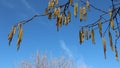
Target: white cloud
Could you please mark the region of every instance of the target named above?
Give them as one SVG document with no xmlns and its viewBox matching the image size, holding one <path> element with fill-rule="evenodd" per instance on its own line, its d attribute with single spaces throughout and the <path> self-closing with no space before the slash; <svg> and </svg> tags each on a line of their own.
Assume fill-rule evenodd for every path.
<svg viewBox="0 0 120 68">
<path fill-rule="evenodd" d="M 60 43 L 62 49 L 66 52 L 69 57 L 73 57 L 73 56 L 70 50 L 67 46 L 63 40 L 61 40 Z"/>
<path fill-rule="evenodd" d="M 81 58 L 76 59 L 76 63 L 75 61 L 77 68 L 95 68 L 91 65 L 89 65 L 85 63 L 83 56 L 79 57 Z"/>
<path fill-rule="evenodd" d="M 85 64 L 83 64 L 79 67 L 82 68 L 93 68 L 93 66 L 89 66 Z"/>
<path fill-rule="evenodd" d="M 14 8 L 14 5 L 10 2 L 6 0 L 1 0 L 0 3 L 3 7 L 4 6 L 8 8 Z"/>
<path fill-rule="evenodd" d="M 88 65 L 85 63 L 84 63 L 80 65 L 76 68 L 95 68 L 91 65 Z"/>
<path fill-rule="evenodd" d="M 25 6 L 25 7 L 35 13 L 37 13 L 37 11 L 25 0 L 21 0 L 22 2 Z"/>
<path fill-rule="evenodd" d="M 1 0 L 0 3 L 2 6 L 13 9 L 14 8 L 16 8 L 16 3 L 14 3 L 8 0 Z M 21 0 L 16 2 L 19 2 L 17 3 L 21 2 L 28 10 L 32 11 L 32 13 L 37 13 L 37 11 L 31 6 L 27 0 Z"/>
<path fill-rule="evenodd" d="M 27 1 L 25 0 L 21 0 L 24 5 L 29 9 L 31 9 L 31 7 Z"/>
<path fill-rule="evenodd" d="M 82 64 L 80 68 L 87 68 L 87 66 L 88 65 L 84 64 L 83 65 Z"/>
<path fill-rule="evenodd" d="M 77 68 L 82 68 L 84 64 L 84 67 L 86 67 L 86 65 L 84 61 L 84 57 L 81 55 L 79 56 L 76 58 L 75 57 L 75 61 Z"/>
<path fill-rule="evenodd" d="M 64 40 L 61 40 L 60 43 L 61 48 L 66 52 L 68 56 L 73 58 L 75 63 L 76 68 L 95 68 L 91 65 L 87 65 L 84 60 L 84 57 L 83 56 L 79 54 L 78 56 L 77 54 L 78 57 L 74 57 L 77 56 L 75 55 L 73 56 L 72 52 L 71 51 L 67 46 Z"/>
</svg>

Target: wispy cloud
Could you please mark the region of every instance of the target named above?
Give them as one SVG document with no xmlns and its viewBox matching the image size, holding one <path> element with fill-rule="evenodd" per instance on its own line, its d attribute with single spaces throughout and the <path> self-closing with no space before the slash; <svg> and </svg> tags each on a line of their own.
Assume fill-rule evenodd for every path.
<svg viewBox="0 0 120 68">
<path fill-rule="evenodd" d="M 83 65 L 82 64 L 80 68 L 87 68 L 87 66 L 88 65 L 84 64 Z"/>
<path fill-rule="evenodd" d="M 69 57 L 73 57 L 73 56 L 70 50 L 65 43 L 64 40 L 61 40 L 60 43 L 62 49 L 66 52 Z"/>
<path fill-rule="evenodd" d="M 82 55 L 81 57 L 77 58 L 75 64 L 76 62 L 76 68 L 94 68 L 93 65 L 89 65 L 85 63 L 84 58 Z"/>
<path fill-rule="evenodd" d="M 89 66 L 85 64 L 83 64 L 78 68 L 93 68 L 93 66 Z"/>
<path fill-rule="evenodd" d="M 25 6 L 25 7 L 35 13 L 37 13 L 37 11 L 25 0 L 21 0 L 22 2 Z"/>
<path fill-rule="evenodd" d="M 0 3 L 1 5 L 6 7 L 9 8 L 16 8 L 17 4 L 16 6 L 16 3 L 14 3 L 8 0 L 1 0 Z M 36 13 L 37 15 L 37 11 L 31 6 L 27 0 L 20 0 L 19 2 L 18 0 L 18 4 L 20 2 L 29 10 L 33 12 L 31 13 Z"/>
<path fill-rule="evenodd" d="M 14 5 L 10 2 L 6 0 L 1 0 L 0 3 L 2 5 L 8 8 L 14 8 Z"/>
<path fill-rule="evenodd" d="M 27 1 L 25 0 L 21 0 L 24 5 L 29 9 L 31 9 L 31 7 Z"/>
<path fill-rule="evenodd" d="M 95 68 L 91 65 L 86 64 L 83 56 L 81 55 L 73 55 L 71 51 L 67 46 L 64 40 L 61 40 L 60 43 L 61 48 L 64 50 L 69 57 L 72 57 L 75 63 L 76 68 Z M 77 56 L 77 57 L 76 58 L 76 56 Z"/>
</svg>

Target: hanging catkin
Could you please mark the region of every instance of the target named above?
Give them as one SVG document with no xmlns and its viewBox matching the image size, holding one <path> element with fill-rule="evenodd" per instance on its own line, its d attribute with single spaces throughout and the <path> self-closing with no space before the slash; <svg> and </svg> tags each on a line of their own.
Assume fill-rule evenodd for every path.
<svg viewBox="0 0 120 68">
<path fill-rule="evenodd" d="M 95 40 L 94 33 L 94 29 L 91 30 L 91 31 L 92 43 L 95 44 Z"/>
<path fill-rule="evenodd" d="M 80 8 L 80 23 L 82 20 L 83 14 L 83 10 L 81 6 Z"/>
<path fill-rule="evenodd" d="M 88 0 L 86 2 L 86 6 L 88 9 L 89 11 L 90 9 L 90 4 Z"/>
<path fill-rule="evenodd" d="M 99 32 L 101 37 L 102 37 L 102 24 L 100 20 L 98 23 Z"/>
<path fill-rule="evenodd" d="M 82 44 L 84 40 L 84 34 L 83 27 L 79 32 L 79 36 L 80 44 Z"/>
<path fill-rule="evenodd" d="M 109 40 L 110 46 L 113 52 L 114 48 L 113 47 L 112 36 L 111 32 L 109 30 L 108 34 L 109 36 Z"/>
<path fill-rule="evenodd" d="M 106 60 L 106 39 L 104 38 L 102 38 L 103 47 L 104 51 L 104 57 Z"/>
<path fill-rule="evenodd" d="M 78 9 L 78 3 L 74 3 L 74 16 L 77 17 Z"/>
<path fill-rule="evenodd" d="M 17 50 L 19 50 L 21 41 L 22 41 L 23 30 L 21 26 L 19 29 L 18 37 L 17 46 L 18 47 Z"/>
<path fill-rule="evenodd" d="M 86 7 L 83 7 L 83 12 L 84 22 L 86 20 L 87 16 L 87 14 Z"/>
</svg>

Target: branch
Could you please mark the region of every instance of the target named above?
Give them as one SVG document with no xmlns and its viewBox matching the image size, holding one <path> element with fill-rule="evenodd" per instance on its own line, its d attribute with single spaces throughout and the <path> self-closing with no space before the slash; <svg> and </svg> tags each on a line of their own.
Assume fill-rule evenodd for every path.
<svg viewBox="0 0 120 68">
<path fill-rule="evenodd" d="M 31 21 L 36 18 L 41 16 L 45 16 L 49 14 L 49 13 L 45 14 L 36 14 L 30 18 L 26 20 L 21 21 L 14 26 L 16 26 L 20 23 L 24 25 L 25 24 Z"/>
<path fill-rule="evenodd" d="M 96 7 L 91 4 L 90 5 L 93 9 L 94 7 L 94 9 L 106 14 L 107 13 L 109 13 L 105 11 Z M 81 3 L 85 4 L 87 3 L 81 0 L 77 1 L 80 2 L 78 1 L 83 2 Z"/>
</svg>

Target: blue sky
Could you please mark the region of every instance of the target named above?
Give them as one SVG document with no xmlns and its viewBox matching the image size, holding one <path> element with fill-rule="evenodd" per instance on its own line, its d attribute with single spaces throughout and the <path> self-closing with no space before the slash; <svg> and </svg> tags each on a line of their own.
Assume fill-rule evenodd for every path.
<svg viewBox="0 0 120 68">
<path fill-rule="evenodd" d="M 18 23 L 18 22 L 31 17 L 35 14 L 40 13 L 40 14 L 45 12 L 44 11 L 47 6 L 47 4 L 49 0 L 0 0 L 0 55 L 0 68 L 13 68 L 17 65 L 23 60 L 30 60 L 30 56 L 31 56 L 36 53 L 37 49 L 41 54 L 44 54 L 46 51 L 49 56 L 51 53 L 55 56 L 58 57 L 62 55 L 65 55 L 66 57 L 73 58 L 74 62 L 75 62 L 77 67 L 81 67 L 83 65 L 87 67 L 85 68 L 119 68 L 120 66 L 120 62 L 117 62 L 115 59 L 114 54 L 110 49 L 108 44 L 107 55 L 107 59 L 105 60 L 104 58 L 103 47 L 101 39 L 98 35 L 98 31 L 94 32 L 96 33 L 96 38 L 95 36 L 96 42 L 96 43 L 94 46 L 91 41 L 92 40 L 86 41 L 81 45 L 79 43 L 79 37 L 78 35 L 81 24 L 82 25 L 93 22 L 99 17 L 100 13 L 97 11 L 96 11 L 93 9 L 92 8 L 90 12 L 88 12 L 88 17 L 87 21 L 81 23 L 79 22 L 79 18 L 75 18 L 72 13 L 72 19 L 71 23 L 67 26 L 63 26 L 58 33 L 56 30 L 55 20 L 48 20 L 47 17 L 40 17 L 35 19 L 27 24 L 23 26 L 24 33 L 23 34 L 23 39 L 21 43 L 21 47 L 19 51 L 16 50 L 17 35 L 16 34 L 9 48 L 8 43 L 8 39 L 7 39 L 9 31 L 11 30 L 12 25 Z M 107 11 L 108 9 L 107 5 L 110 5 L 110 2 L 107 0 L 90 0 L 90 3 L 97 6 L 95 7 L 97 7 Z M 71 6 L 71 11 L 73 11 L 73 9 Z M 117 47 L 120 48 L 120 46 Z M 117 50 L 120 51 L 120 49 Z"/>
</svg>

